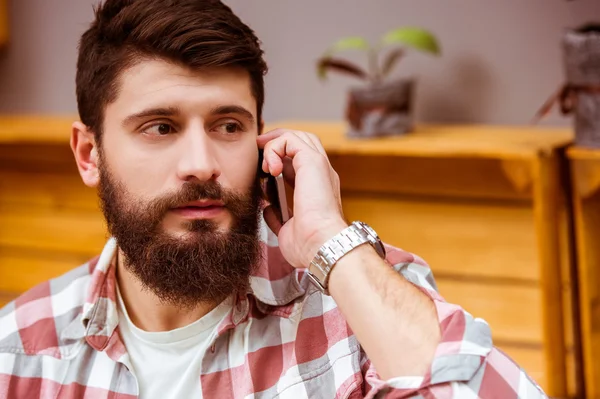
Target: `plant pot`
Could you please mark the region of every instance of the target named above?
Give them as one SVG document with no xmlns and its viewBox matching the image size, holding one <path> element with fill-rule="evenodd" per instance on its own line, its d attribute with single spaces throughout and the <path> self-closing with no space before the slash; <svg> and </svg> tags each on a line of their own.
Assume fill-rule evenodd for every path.
<svg viewBox="0 0 600 399">
<path fill-rule="evenodd" d="M 401 135 L 411 131 L 413 127 L 412 109 L 414 80 L 408 79 L 402 79 L 363 87 L 350 89 L 348 97 L 346 112 L 346 118 L 349 124 L 348 136 L 365 138 L 386 136 Z"/>
<path fill-rule="evenodd" d="M 563 38 L 563 51 L 567 83 L 561 94 L 561 104 L 564 113 L 574 112 L 575 143 L 580 146 L 600 148 L 600 25 L 596 25 L 568 31 Z"/>
</svg>

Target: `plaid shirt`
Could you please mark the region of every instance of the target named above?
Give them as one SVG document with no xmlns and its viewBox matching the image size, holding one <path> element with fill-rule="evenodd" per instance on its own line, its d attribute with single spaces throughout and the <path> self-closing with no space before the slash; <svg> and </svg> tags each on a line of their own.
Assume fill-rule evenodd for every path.
<svg viewBox="0 0 600 399">
<path fill-rule="evenodd" d="M 489 327 L 483 320 L 474 318 L 458 306 L 446 303 L 437 292 L 430 270 L 420 258 L 389 246 L 387 260 L 404 277 L 417 286 L 435 302 L 442 334 L 432 365 L 424 377 L 400 376 L 386 381 L 382 380 L 350 329 L 333 299 L 320 293 L 310 284 L 303 271 L 294 269 L 283 259 L 273 234 L 264 229 L 261 237 L 264 258 L 259 269 L 252 277 L 249 292 L 238 295 L 233 308 L 218 327 L 218 331 L 203 359 L 198 380 L 205 398 L 373 398 L 377 397 L 410 398 L 546 398 L 539 387 L 505 355 L 493 346 Z M 0 398 L 134 398 L 138 396 L 138 383 L 132 371 L 128 355 L 119 333 L 114 260 L 117 242 L 110 238 L 100 256 L 58 278 L 37 286 L 0 310 Z"/>
</svg>

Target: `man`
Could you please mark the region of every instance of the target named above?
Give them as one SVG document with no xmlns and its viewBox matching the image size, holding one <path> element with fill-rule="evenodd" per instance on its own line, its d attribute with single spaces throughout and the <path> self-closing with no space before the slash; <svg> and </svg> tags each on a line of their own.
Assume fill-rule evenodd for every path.
<svg viewBox="0 0 600 399">
<path fill-rule="evenodd" d="M 111 237 L 99 257 L 61 277 L 36 287 L 0 311 L 0 397 L 172 398 L 189 397 L 224 398 L 357 398 L 361 397 L 488 398 L 539 398 L 545 395 L 523 371 L 492 345 L 488 324 L 445 302 L 436 292 L 430 271 L 421 259 L 387 245 L 385 254 L 376 233 L 362 223 L 347 224 L 342 214 L 338 179 L 319 140 L 310 133 L 281 129 L 261 134 L 265 65 L 257 37 L 227 7 L 216 0 L 108 0 L 96 9 L 94 22 L 81 38 L 76 81 L 80 121 L 73 124 L 71 145 L 84 184 L 97 188 Z M 263 210 L 261 176 L 283 174 L 295 187 L 293 217 L 282 225 L 271 205 Z"/>
</svg>

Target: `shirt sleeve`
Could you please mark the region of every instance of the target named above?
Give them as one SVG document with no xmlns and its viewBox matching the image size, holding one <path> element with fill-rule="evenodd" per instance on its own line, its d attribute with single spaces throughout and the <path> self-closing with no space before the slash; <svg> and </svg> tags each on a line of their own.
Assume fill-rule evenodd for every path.
<svg viewBox="0 0 600 399">
<path fill-rule="evenodd" d="M 436 306 L 441 332 L 441 340 L 437 348 L 431 365 L 425 376 L 402 376 L 383 381 L 380 377 L 367 356 L 363 353 L 361 367 L 364 380 L 364 394 L 366 398 L 464 398 L 484 398 L 527 399 L 547 398 L 540 387 L 519 366 L 500 350 L 493 346 L 489 325 L 483 320 L 472 316 L 459 306 L 445 302 L 438 292 L 431 270 L 421 258 L 386 245 L 387 253 L 387 260 L 396 270 L 433 300 Z"/>
</svg>

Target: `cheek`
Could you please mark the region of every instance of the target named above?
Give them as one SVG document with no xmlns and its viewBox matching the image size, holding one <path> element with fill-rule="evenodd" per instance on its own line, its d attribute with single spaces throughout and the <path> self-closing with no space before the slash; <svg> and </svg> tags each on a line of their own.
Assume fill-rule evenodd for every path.
<svg viewBox="0 0 600 399">
<path fill-rule="evenodd" d="M 234 149 L 230 149 L 221 153 L 219 162 L 221 169 L 221 179 L 226 185 L 239 190 L 244 190 L 252 186 L 256 176 L 258 161 L 258 151 L 255 143 L 254 145 L 241 145 Z"/>
<path fill-rule="evenodd" d="M 160 162 L 156 162 L 156 155 L 147 151 L 141 151 L 134 146 L 121 142 L 119 146 L 115 146 L 107 152 L 105 157 L 110 170 L 114 177 L 127 187 L 129 193 L 139 199 L 146 198 L 152 198 L 163 189 L 165 184 L 168 180 L 169 174 L 168 175 L 169 168 L 168 161 L 163 155 Z"/>
</svg>

